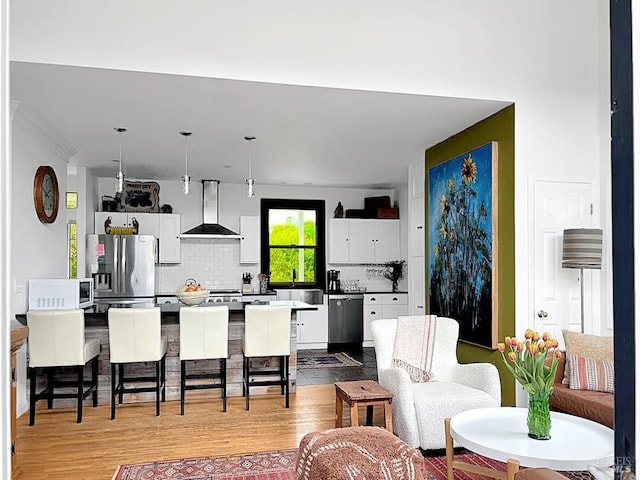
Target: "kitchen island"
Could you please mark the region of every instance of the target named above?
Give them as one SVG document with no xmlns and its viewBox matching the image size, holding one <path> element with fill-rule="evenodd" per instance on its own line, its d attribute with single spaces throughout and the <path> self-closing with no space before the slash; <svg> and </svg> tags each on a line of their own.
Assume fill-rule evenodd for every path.
<svg viewBox="0 0 640 480">
<path fill-rule="evenodd" d="M 291 307 L 290 393 L 296 392 L 297 344 L 297 312 L 317 310 L 317 306 L 297 301 L 263 301 L 256 302 L 206 303 L 193 307 L 178 304 L 153 304 L 149 303 L 129 304 L 97 304 L 85 310 L 85 335 L 87 339 L 98 338 L 101 343 L 101 350 L 99 355 L 98 404 L 110 405 L 110 387 L 111 383 L 109 353 L 108 322 L 108 308 L 115 307 L 136 308 L 158 306 L 161 311 L 162 334 L 168 338 L 168 346 L 166 362 L 166 400 L 179 400 L 180 396 L 179 325 L 179 312 L 181 308 L 205 308 L 223 305 L 229 307 L 229 356 L 227 362 L 227 396 L 242 396 L 242 368 L 243 364 L 242 343 L 244 336 L 244 306 L 249 305 L 281 305 Z M 204 360 L 190 362 L 190 371 L 218 370 L 218 360 Z M 155 401 L 155 394 L 151 393 L 129 394 L 125 403 L 146 402 Z M 271 394 L 280 394 L 280 387 L 252 387 L 250 395 Z M 219 391 L 194 391 L 187 394 L 187 405 L 190 398 L 220 396 Z M 151 375 L 153 371 L 153 363 L 131 365 L 139 375 Z M 75 405 L 75 399 L 62 399 L 54 401 L 54 407 Z M 264 368 L 277 366 L 277 358 L 264 360 Z M 26 325 L 26 313 L 15 316 L 21 324 Z M 38 390 L 44 386 L 43 379 L 39 379 Z"/>
</svg>

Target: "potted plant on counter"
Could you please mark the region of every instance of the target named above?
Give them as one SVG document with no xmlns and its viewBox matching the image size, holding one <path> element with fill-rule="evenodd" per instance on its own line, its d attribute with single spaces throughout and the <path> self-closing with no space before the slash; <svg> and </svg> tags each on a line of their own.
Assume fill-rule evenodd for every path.
<svg viewBox="0 0 640 480">
<path fill-rule="evenodd" d="M 404 267 L 407 261 L 403 260 L 396 260 L 385 263 L 386 271 L 385 269 L 384 277 L 392 281 L 392 291 L 395 292 L 398 290 L 398 281 L 404 277 Z"/>
</svg>

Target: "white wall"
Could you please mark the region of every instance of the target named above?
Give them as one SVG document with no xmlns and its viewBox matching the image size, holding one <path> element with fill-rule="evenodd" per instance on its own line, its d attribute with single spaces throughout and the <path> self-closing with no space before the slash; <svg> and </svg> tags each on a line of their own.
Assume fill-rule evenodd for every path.
<svg viewBox="0 0 640 480">
<path fill-rule="evenodd" d="M 68 273 L 67 244 L 67 211 L 65 207 L 65 200 L 67 188 L 67 160 L 76 151 L 23 105 L 14 103 L 12 121 L 12 159 L 11 196 L 13 207 L 11 218 L 11 274 L 7 287 L 11 293 L 11 319 L 17 314 L 26 312 L 28 304 L 28 278 L 66 278 Z M 58 182 L 60 197 L 60 204 L 56 221 L 51 224 L 44 224 L 40 222 L 35 212 L 33 201 L 33 183 L 36 170 L 40 165 L 49 165 L 54 169 Z M 17 355 L 17 411 L 18 417 L 28 409 L 26 394 L 26 347 L 22 346 Z"/>
<path fill-rule="evenodd" d="M 407 259 L 407 225 L 408 219 L 407 188 L 392 190 L 314 187 L 310 186 L 301 187 L 280 185 L 256 185 L 256 197 L 246 198 L 243 184 L 222 184 L 220 186 L 220 214 L 219 223 L 239 233 L 239 217 L 245 215 L 260 215 L 260 198 L 308 199 L 325 200 L 325 219 L 331 218 L 339 201 L 346 209 L 363 209 L 365 197 L 390 195 L 392 204 L 397 203 L 400 210 L 401 258 Z M 194 278 L 207 287 L 216 289 L 241 288 L 242 272 L 251 272 L 254 276 L 253 284 L 257 291 L 257 276 L 260 272 L 260 264 L 240 264 L 239 240 L 229 239 L 184 239 L 182 243 L 182 263 L 175 265 L 158 265 L 156 292 L 170 294 L 188 278 Z M 185 231 L 202 223 L 202 188 L 199 182 L 193 182 L 191 194 L 185 196 L 181 191 L 180 181 L 156 181 L 160 185 L 159 204 L 171 204 L 174 213 L 181 214 L 181 231 Z M 390 282 L 367 278 L 364 266 L 350 267 L 328 265 L 328 268 L 338 268 L 350 276 L 342 278 L 357 278 L 370 289 L 390 289 Z M 114 194 L 114 183 L 112 178 L 98 178 L 97 198 Z M 400 287 L 406 289 L 406 280 L 402 280 Z"/>
<path fill-rule="evenodd" d="M 611 208 L 599 185 L 607 179 L 608 109 L 608 4 L 597 0 L 517 2 L 506 0 L 431 2 L 369 0 L 308 2 L 290 0 L 231 2 L 192 0 L 187 8 L 175 2 L 151 0 L 101 2 L 72 0 L 15 2 L 12 14 L 12 58 L 17 60 L 308 85 L 513 101 L 516 106 L 515 156 L 516 306 L 516 331 L 522 331 L 531 322 L 534 310 L 528 299 L 532 278 L 529 265 L 532 252 L 527 190 L 532 181 L 559 178 L 596 184 L 596 198 L 602 198 L 602 211 Z M 605 266 L 603 281 L 608 282 L 603 292 L 611 290 Z M 609 230 L 609 218 L 602 218 L 605 231 Z"/>
<path fill-rule="evenodd" d="M 65 202 L 64 198 L 67 187 L 67 162 L 69 157 L 66 148 L 59 148 L 60 143 L 53 142 L 50 129 L 45 133 L 44 126 L 22 105 L 18 105 L 13 116 L 12 147 L 12 198 L 15 209 L 12 218 L 12 275 L 11 287 L 13 291 L 12 314 L 23 313 L 27 310 L 27 294 L 28 278 L 67 278 L 67 231 Z M 33 183 L 36 170 L 40 165 L 49 165 L 54 169 L 58 181 L 60 196 L 60 204 L 56 221 L 51 224 L 42 224 L 36 214 L 33 201 Z"/>
</svg>

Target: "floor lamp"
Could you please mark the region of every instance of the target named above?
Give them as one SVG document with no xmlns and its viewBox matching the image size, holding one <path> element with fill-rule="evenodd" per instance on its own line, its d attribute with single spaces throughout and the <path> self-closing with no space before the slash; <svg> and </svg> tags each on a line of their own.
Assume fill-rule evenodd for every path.
<svg viewBox="0 0 640 480">
<path fill-rule="evenodd" d="M 581 312 L 581 333 L 584 333 L 584 292 L 583 269 L 601 269 L 602 261 L 602 229 L 584 228 L 566 229 L 563 233 L 563 241 L 562 268 L 576 268 L 580 269 L 580 290 Z"/>
</svg>

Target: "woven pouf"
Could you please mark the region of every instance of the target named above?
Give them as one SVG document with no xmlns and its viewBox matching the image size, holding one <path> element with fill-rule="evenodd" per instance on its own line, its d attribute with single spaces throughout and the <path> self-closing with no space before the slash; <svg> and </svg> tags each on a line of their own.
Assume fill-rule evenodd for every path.
<svg viewBox="0 0 640 480">
<path fill-rule="evenodd" d="M 296 471 L 298 480 L 372 480 L 376 479 L 393 480 L 423 480 L 427 478 L 424 467 L 424 460 L 420 452 L 386 430 L 378 427 L 359 426 L 342 428 L 307 434 L 301 441 L 296 460 Z"/>
</svg>

